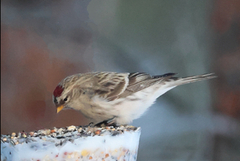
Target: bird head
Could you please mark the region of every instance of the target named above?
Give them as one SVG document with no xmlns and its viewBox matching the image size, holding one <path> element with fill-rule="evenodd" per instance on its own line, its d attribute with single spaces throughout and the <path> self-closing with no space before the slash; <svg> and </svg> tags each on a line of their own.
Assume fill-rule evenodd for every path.
<svg viewBox="0 0 240 161">
<path fill-rule="evenodd" d="M 70 92 L 65 89 L 64 88 L 62 84 L 59 84 L 55 89 L 53 93 L 53 101 L 57 109 L 57 113 L 58 113 L 65 108 L 65 109 L 69 106 L 67 106 L 71 98 Z"/>
<path fill-rule="evenodd" d="M 81 80 L 85 78 L 80 76 L 82 76 L 82 74 L 76 74 L 67 77 L 60 82 L 57 86 L 53 92 L 53 102 L 55 105 L 57 109 L 57 113 L 64 109 L 71 109 L 74 107 L 71 107 L 72 104 L 77 97 L 79 97 L 79 95 L 81 91 L 81 87 L 84 81 Z"/>
</svg>

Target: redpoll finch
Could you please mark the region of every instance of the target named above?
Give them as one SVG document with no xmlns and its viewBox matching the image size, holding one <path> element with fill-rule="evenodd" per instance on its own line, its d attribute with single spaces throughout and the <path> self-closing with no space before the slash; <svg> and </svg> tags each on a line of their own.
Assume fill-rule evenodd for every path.
<svg viewBox="0 0 240 161">
<path fill-rule="evenodd" d="M 78 74 L 67 77 L 60 82 L 53 92 L 53 101 L 57 108 L 57 113 L 64 109 L 72 109 L 81 111 L 85 116 L 95 121 L 100 122 L 106 120 L 110 120 L 114 117 L 114 123 L 118 125 L 122 125 L 131 123 L 135 119 L 139 118 L 154 102 L 158 97 L 176 86 L 212 78 L 216 77 L 213 73 L 182 78 L 174 77 L 175 73 L 168 73 L 163 75 L 151 76 L 149 74 L 136 72 L 137 73 L 126 73 L 104 72 L 91 72 L 93 73 Z"/>
</svg>

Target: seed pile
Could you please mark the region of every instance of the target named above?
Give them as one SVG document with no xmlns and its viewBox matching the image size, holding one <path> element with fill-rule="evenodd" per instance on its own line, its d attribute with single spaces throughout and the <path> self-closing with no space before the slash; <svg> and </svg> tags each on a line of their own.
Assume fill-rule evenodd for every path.
<svg viewBox="0 0 240 161">
<path fill-rule="evenodd" d="M 139 131 L 141 127 L 128 126 L 130 125 L 124 126 L 115 127 L 111 126 L 101 127 L 81 126 L 72 126 L 74 125 L 62 128 L 58 128 L 54 127 L 53 129 L 45 129 L 29 132 L 21 132 L 17 133 L 13 132 L 12 134 L 5 135 L 1 135 L 1 142 L 4 143 L 9 143 L 13 145 L 34 142 L 37 140 L 35 139 L 41 139 L 45 141 L 51 141 L 52 138 L 56 138 L 58 139 L 54 141 L 56 146 L 61 146 L 68 141 L 73 141 L 73 140 L 81 137 L 96 136 L 100 136 L 109 135 L 113 136 L 121 134 L 125 132 L 126 131 Z"/>
<path fill-rule="evenodd" d="M 128 126 L 113 127 L 113 126 L 100 127 L 86 126 L 67 126 L 69 127 L 59 128 L 45 129 L 29 132 L 24 132 L 14 133 L 7 135 L 1 135 L 1 160 L 5 161 L 10 160 L 20 160 L 45 161 L 54 160 L 77 161 L 75 160 L 87 161 L 91 160 L 93 161 L 97 160 L 106 161 L 136 161 L 137 155 L 138 146 L 140 134 L 140 127 Z"/>
</svg>

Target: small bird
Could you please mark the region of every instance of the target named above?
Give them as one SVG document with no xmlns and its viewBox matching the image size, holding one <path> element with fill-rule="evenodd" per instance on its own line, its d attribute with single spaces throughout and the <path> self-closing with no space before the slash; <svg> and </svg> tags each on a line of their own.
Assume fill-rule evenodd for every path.
<svg viewBox="0 0 240 161">
<path fill-rule="evenodd" d="M 169 73 L 161 75 L 151 76 L 148 74 L 139 72 L 131 73 L 102 72 L 91 72 L 89 73 L 77 74 L 69 76 L 64 79 L 58 84 L 53 93 L 53 101 L 57 108 L 57 113 L 64 109 L 72 109 L 83 112 L 81 113 L 96 122 L 102 122 L 112 120 L 110 121 L 116 125 L 125 125 L 131 123 L 135 119 L 139 118 L 155 101 L 160 96 L 171 89 L 177 86 L 198 81 L 214 78 L 216 77 L 213 73 L 194 76 L 182 78 L 178 77 L 174 77 L 175 73 Z"/>
</svg>

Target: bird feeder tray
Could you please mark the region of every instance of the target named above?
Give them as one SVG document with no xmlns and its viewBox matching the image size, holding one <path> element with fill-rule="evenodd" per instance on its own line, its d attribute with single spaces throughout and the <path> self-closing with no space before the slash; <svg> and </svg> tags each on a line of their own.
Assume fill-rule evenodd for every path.
<svg viewBox="0 0 240 161">
<path fill-rule="evenodd" d="M 141 130 L 140 127 L 128 126 L 112 127 L 114 126 L 98 127 L 94 127 L 88 126 L 84 127 L 80 126 L 69 126 L 62 128 L 44 129 L 36 131 L 30 132 L 24 132 L 14 133 L 7 135 L 1 135 L 1 161 L 32 161 L 59 160 L 74 161 L 78 160 L 83 161 L 135 161 L 137 158 L 137 154 Z"/>
</svg>

